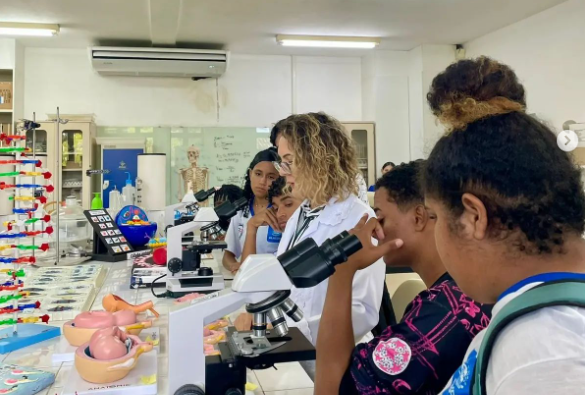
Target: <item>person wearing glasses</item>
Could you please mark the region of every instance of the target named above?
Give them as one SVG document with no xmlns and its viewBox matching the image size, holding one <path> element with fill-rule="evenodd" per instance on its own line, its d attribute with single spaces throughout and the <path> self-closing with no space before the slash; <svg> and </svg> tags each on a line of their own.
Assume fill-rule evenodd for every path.
<svg viewBox="0 0 585 395">
<path fill-rule="evenodd" d="M 261 222 L 254 228 L 255 234 L 250 236 L 256 240 L 256 250 L 258 254 L 274 254 L 277 250 L 281 237 L 280 230 L 274 214 L 270 208 L 268 197 L 268 192 L 271 185 L 279 176 L 273 164 L 278 158 L 277 152 L 273 147 L 265 150 L 258 152 L 250 164 L 245 177 L 244 196 L 249 202 L 248 206 L 232 218 L 225 239 L 227 245 L 222 262 L 225 268 L 235 273 L 239 268 L 248 230 L 248 222 L 252 220 Z"/>
<path fill-rule="evenodd" d="M 407 307 L 401 321 L 385 329 L 381 335 L 366 343 L 356 346 L 343 335 L 351 330 L 351 317 L 348 312 L 349 302 L 345 305 L 336 301 L 349 301 L 352 260 L 335 268 L 337 272 L 330 280 L 318 341 L 317 378 L 316 394 L 436 394 L 441 391 L 461 363 L 467 349 L 475 335 L 486 327 L 490 321 L 491 307 L 475 302 L 462 292 L 447 271 L 440 258 L 435 241 L 436 216 L 425 207 L 422 189 L 418 181 L 426 161 L 418 160 L 397 166 L 377 181 L 374 202 L 378 221 L 387 240 L 401 239 L 404 245 L 384 256 L 385 264 L 392 267 L 410 267 L 420 276 L 427 288 L 418 294 Z M 358 260 L 363 267 L 369 262 L 365 260 Z"/>
<path fill-rule="evenodd" d="M 358 198 L 366 204 L 369 205 L 368 193 L 369 189 L 368 190 L 367 184 L 361 172 L 356 175 L 356 181 L 358 189 L 357 194 Z M 278 148 L 277 142 L 280 135 L 280 124 L 284 122 L 284 120 L 281 120 L 273 126 L 271 130 L 270 137 L 270 142 L 274 147 Z M 283 162 L 283 166 L 287 166 L 287 162 Z M 316 112 L 312 115 L 319 116 Z"/>
<path fill-rule="evenodd" d="M 311 238 L 318 244 L 345 231 L 352 229 L 364 215 L 372 217 L 375 215 L 372 209 L 357 197 L 357 177 L 359 172 L 354 144 L 339 121 L 323 113 L 310 113 L 291 116 L 279 122 L 275 134 L 275 140 L 281 160 L 274 165 L 292 188 L 292 195 L 304 201 L 288 222 L 278 249 L 278 256 L 305 239 Z M 371 338 L 370 332 L 378 322 L 385 277 L 385 265 L 381 260 L 355 275 L 352 286 L 353 296 L 351 301 L 354 320 L 354 341 L 357 343 L 365 337 Z M 292 289 L 291 297 L 304 313 L 304 319 L 297 324 L 291 322 L 290 325 L 297 326 L 312 344 L 317 344 L 317 337 L 327 289 L 328 281 L 326 280 L 315 287 L 304 289 Z M 309 375 L 314 377 L 314 363 L 302 364 Z"/>
</svg>

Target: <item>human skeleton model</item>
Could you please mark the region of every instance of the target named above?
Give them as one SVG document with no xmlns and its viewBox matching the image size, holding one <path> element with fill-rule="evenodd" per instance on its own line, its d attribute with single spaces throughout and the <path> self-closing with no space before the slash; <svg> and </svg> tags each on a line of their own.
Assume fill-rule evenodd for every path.
<svg viewBox="0 0 585 395">
<path fill-rule="evenodd" d="M 190 167 L 178 170 L 183 182 L 179 182 L 178 198 L 180 202 L 186 192 L 187 193 L 191 186 L 191 190 L 195 193 L 201 190 L 208 190 L 209 174 L 209 169 L 205 167 L 198 167 L 197 163 L 200 156 L 200 149 L 192 145 L 188 148 L 187 155 Z M 207 202 L 202 202 L 199 206 L 206 206 Z"/>
</svg>

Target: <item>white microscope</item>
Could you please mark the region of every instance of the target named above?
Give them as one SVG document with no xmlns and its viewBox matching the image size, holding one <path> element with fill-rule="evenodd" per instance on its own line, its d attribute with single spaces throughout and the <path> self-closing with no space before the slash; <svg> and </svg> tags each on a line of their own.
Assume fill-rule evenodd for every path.
<svg viewBox="0 0 585 395">
<path fill-rule="evenodd" d="M 217 249 L 225 249 L 228 245 L 222 240 L 229 225 L 229 219 L 235 215 L 240 210 L 247 205 L 247 201 L 244 197 L 232 203 L 228 201 L 215 208 L 200 207 L 195 203 L 189 203 L 192 220 L 167 228 L 167 266 L 166 289 L 170 296 L 180 296 L 186 293 L 212 291 L 224 289 L 224 279 L 220 273 L 214 273 L 211 268 L 201 266 L 201 254 L 208 254 Z M 215 189 L 207 191 L 200 191 L 195 196 L 198 201 L 203 201 L 215 193 Z M 184 203 L 168 207 L 166 217 L 174 216 L 174 210 L 180 207 L 186 207 Z M 185 239 L 186 234 L 191 234 L 196 230 L 200 230 L 200 238 Z"/>
<path fill-rule="evenodd" d="M 289 298 L 292 287 L 306 288 L 315 286 L 333 274 L 335 265 L 342 263 L 362 247 L 357 237 L 344 232 L 319 246 L 311 239 L 307 239 L 278 257 L 271 255 L 251 255 L 244 262 L 234 280 L 231 290 L 224 290 L 176 307 L 169 313 L 169 395 L 240 395 L 245 394 L 246 368 L 267 368 L 276 363 L 311 359 L 315 358 L 314 348 L 297 328 L 289 328 L 284 314 L 298 322 L 303 318 L 302 312 Z M 230 328 L 226 343 L 220 343 L 221 356 L 205 357 L 203 343 L 203 329 L 205 325 L 243 307 L 254 316 L 251 332 L 237 332 Z M 267 331 L 267 317 L 272 324 L 273 330 Z"/>
</svg>

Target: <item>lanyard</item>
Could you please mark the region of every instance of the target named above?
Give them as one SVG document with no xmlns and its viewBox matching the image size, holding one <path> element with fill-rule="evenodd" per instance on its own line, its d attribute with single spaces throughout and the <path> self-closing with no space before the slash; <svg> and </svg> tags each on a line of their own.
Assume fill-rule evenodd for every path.
<svg viewBox="0 0 585 395">
<path fill-rule="evenodd" d="M 324 207 L 320 207 L 319 210 L 315 211 L 314 210 L 307 213 L 304 211 L 304 207 L 301 207 L 301 211 L 300 211 L 296 229 L 294 234 L 289 243 L 287 247 L 287 251 L 296 244 L 296 243 L 301 237 L 307 229 L 313 220 L 319 216 L 320 212 Z M 311 213 L 313 215 L 307 215 Z"/>
<path fill-rule="evenodd" d="M 503 292 L 498 299 L 498 301 L 510 294 L 517 291 L 527 285 L 532 283 L 539 282 L 549 282 L 561 280 L 576 279 L 585 281 L 585 274 L 581 273 L 563 272 L 553 272 L 549 273 L 544 273 L 532 276 L 525 279 L 513 285 Z"/>
<path fill-rule="evenodd" d="M 250 199 L 248 210 L 252 217 L 255 215 L 254 210 L 254 206 L 255 198 L 253 197 L 254 198 Z M 272 207 L 272 205 L 270 202 L 267 207 L 267 209 Z"/>
</svg>

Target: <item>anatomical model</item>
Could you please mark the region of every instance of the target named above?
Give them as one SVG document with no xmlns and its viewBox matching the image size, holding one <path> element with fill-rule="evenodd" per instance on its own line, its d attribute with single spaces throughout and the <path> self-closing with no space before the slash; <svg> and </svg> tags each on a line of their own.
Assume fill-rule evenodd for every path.
<svg viewBox="0 0 585 395">
<path fill-rule="evenodd" d="M 82 378 L 87 381 L 93 383 L 110 383 L 121 379 L 128 375 L 131 370 L 137 365 L 138 358 L 142 353 L 150 351 L 153 347 L 151 343 L 142 342 L 138 337 L 127 334 L 118 327 L 108 327 L 97 331 L 93 334 L 89 342 L 84 344 L 77 349 L 75 353 L 75 367 Z"/>
<path fill-rule="evenodd" d="M 200 167 L 197 165 L 200 155 L 200 149 L 192 145 L 187 149 L 187 157 L 191 167 L 180 169 L 179 172 L 183 182 L 179 182 L 178 196 L 178 200 L 181 201 L 190 188 L 195 193 L 201 190 L 207 190 L 209 181 L 209 169 L 205 167 Z"/>
<path fill-rule="evenodd" d="M 148 321 L 138 322 L 135 311 L 130 310 L 122 310 L 112 313 L 104 311 L 93 311 L 83 312 L 79 314 L 72 320 L 65 323 L 63 327 L 63 333 L 69 343 L 73 346 L 79 346 L 84 343 L 88 342 L 92 335 L 100 329 L 116 326 L 121 328 L 126 332 L 133 335 L 137 335 L 144 329 L 152 326 L 152 321 Z"/>
</svg>

